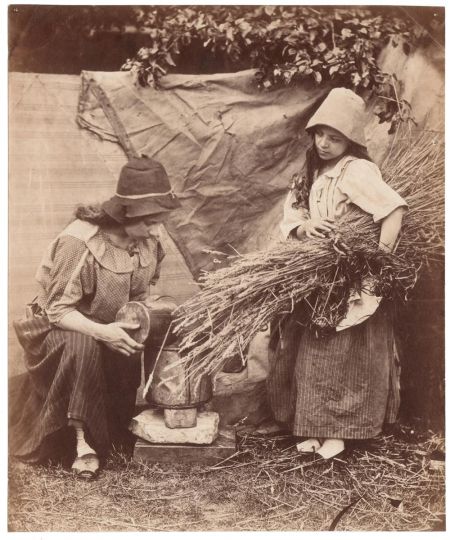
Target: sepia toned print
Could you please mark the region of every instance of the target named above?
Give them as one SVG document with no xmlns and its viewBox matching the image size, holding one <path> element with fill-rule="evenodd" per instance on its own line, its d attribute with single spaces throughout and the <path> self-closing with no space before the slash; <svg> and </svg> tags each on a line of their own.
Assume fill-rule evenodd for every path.
<svg viewBox="0 0 450 540">
<path fill-rule="evenodd" d="M 8 345 L 9 462 L 8 528 L 10 532 L 183 531 L 445 531 L 444 366 L 444 7 L 357 6 L 106 6 L 10 5 L 8 9 L 9 69 L 9 322 Z"/>
</svg>

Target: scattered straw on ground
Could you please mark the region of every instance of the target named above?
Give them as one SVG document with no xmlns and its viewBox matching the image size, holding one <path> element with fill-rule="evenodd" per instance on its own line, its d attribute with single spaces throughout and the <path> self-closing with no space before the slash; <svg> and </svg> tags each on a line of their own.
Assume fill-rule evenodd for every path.
<svg viewBox="0 0 450 540">
<path fill-rule="evenodd" d="M 289 436 L 266 437 L 241 431 L 239 438 L 239 450 L 233 458 L 212 467 L 137 463 L 114 454 L 96 482 L 82 482 L 60 467 L 25 467 L 12 463 L 10 467 L 9 496 L 9 531 L 172 531 L 219 530 L 223 531 L 256 530 L 328 530 L 427 531 L 444 529 L 444 471 L 436 457 L 443 449 L 443 439 L 432 434 L 409 441 L 403 436 L 386 435 L 352 450 L 350 457 L 327 465 L 302 467 L 300 458 L 295 450 L 295 441 Z"/>
</svg>

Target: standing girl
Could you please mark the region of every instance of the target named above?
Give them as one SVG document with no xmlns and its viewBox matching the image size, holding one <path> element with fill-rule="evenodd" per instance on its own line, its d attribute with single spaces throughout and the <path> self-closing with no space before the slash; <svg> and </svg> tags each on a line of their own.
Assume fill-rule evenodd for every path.
<svg viewBox="0 0 450 540">
<path fill-rule="evenodd" d="M 344 451 L 346 439 L 364 439 L 373 437 L 380 433 L 384 422 L 394 422 L 399 404 L 398 372 L 394 352 L 393 328 L 389 310 L 379 299 L 367 293 L 362 286 L 361 294 L 350 301 L 346 317 L 339 324 L 334 334 L 319 338 L 313 330 L 307 328 L 299 332 L 300 328 L 294 314 L 284 323 L 283 338 L 271 352 L 271 368 L 268 380 L 268 395 L 275 419 L 290 426 L 294 435 L 305 438 L 298 446 L 299 451 L 324 459 L 331 459 Z M 285 239 L 325 238 L 335 227 L 335 220 L 356 206 L 362 211 L 371 215 L 375 223 L 380 223 L 379 248 L 390 252 L 394 248 L 406 206 L 405 201 L 383 181 L 379 169 L 368 157 L 364 133 L 365 113 L 364 101 L 352 91 L 344 88 L 337 88 L 332 90 L 308 123 L 306 129 L 313 138 L 313 145 L 307 152 L 305 167 L 300 180 L 291 190 L 286 200 L 281 228 Z"/>
</svg>

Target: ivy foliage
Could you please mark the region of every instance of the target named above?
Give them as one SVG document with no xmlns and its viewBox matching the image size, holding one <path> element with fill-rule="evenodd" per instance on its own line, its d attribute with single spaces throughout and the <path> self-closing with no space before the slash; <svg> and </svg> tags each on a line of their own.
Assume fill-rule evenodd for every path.
<svg viewBox="0 0 450 540">
<path fill-rule="evenodd" d="M 179 55 L 195 42 L 201 42 L 205 52 L 213 56 L 218 54 L 225 55 L 231 70 L 255 67 L 255 86 L 265 90 L 307 81 L 317 85 L 345 86 L 368 99 L 379 97 L 375 111 L 381 122 L 390 122 L 393 131 L 401 120 L 412 120 L 411 109 L 406 101 L 399 98 L 399 84 L 395 77 L 382 71 L 376 61 L 381 51 L 390 42 L 394 47 L 401 46 L 406 55 L 426 40 L 426 35 L 402 12 L 384 8 L 330 8 L 290 6 L 160 6 L 141 8 L 138 15 L 140 30 L 148 35 L 148 46 L 141 48 L 132 59 L 126 61 L 121 69 L 132 71 L 141 85 L 158 88 L 162 76 L 175 68 Z"/>
</svg>

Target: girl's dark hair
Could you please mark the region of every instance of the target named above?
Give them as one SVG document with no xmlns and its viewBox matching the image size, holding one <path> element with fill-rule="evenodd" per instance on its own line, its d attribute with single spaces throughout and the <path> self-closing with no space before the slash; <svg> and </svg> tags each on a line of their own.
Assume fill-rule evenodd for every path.
<svg viewBox="0 0 450 540">
<path fill-rule="evenodd" d="M 79 205 L 75 210 L 74 214 L 76 219 L 86 221 L 95 225 L 104 226 L 111 226 L 118 225 L 118 222 L 103 210 L 100 204 L 95 205 Z"/>
<path fill-rule="evenodd" d="M 315 145 L 313 140 L 312 145 L 307 149 L 305 162 L 300 173 L 294 177 L 292 189 L 295 196 L 295 201 L 293 204 L 294 208 L 303 207 L 308 208 L 309 202 L 309 196 L 314 177 L 315 172 L 320 168 L 323 163 L 317 152 Z M 362 146 L 350 141 L 347 149 L 344 155 L 351 155 L 357 158 L 373 161 L 369 155 L 366 147 Z M 314 133 L 312 131 L 310 136 L 314 137 Z"/>
</svg>

